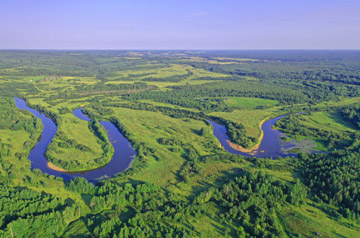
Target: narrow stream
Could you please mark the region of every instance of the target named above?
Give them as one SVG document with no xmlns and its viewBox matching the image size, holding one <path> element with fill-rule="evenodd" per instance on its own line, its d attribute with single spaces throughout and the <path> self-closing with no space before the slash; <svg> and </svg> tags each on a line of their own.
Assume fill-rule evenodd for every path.
<svg viewBox="0 0 360 238">
<path fill-rule="evenodd" d="M 17 108 L 27 110 L 43 121 L 44 128 L 40 140 L 31 151 L 29 157 L 32 169 L 40 169 L 42 172 L 69 180 L 75 177 L 83 177 L 92 182 L 96 181 L 99 179 L 105 179 L 110 178 L 119 173 L 127 169 L 135 157 L 137 152 L 132 147 L 130 143 L 111 122 L 105 121 L 99 122 L 106 129 L 109 140 L 114 148 L 114 153 L 113 157 L 109 163 L 103 167 L 92 170 L 79 172 L 62 172 L 54 170 L 48 167 L 45 155 L 46 149 L 56 133 L 57 127 L 53 121 L 42 113 L 27 106 L 25 100 L 15 97 L 14 98 Z M 91 120 L 82 113 L 81 108 L 73 110 L 74 115 L 80 119 L 88 121 Z"/>
</svg>

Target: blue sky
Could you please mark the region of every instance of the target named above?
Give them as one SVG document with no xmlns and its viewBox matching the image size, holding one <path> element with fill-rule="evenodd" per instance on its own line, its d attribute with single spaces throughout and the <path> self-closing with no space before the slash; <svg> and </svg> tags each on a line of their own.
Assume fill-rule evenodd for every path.
<svg viewBox="0 0 360 238">
<path fill-rule="evenodd" d="M 360 0 L 301 0 L 297 1 L 281 0 L 176 0 L 76 0 L 0 0 L 0 49 L 360 49 Z"/>
</svg>

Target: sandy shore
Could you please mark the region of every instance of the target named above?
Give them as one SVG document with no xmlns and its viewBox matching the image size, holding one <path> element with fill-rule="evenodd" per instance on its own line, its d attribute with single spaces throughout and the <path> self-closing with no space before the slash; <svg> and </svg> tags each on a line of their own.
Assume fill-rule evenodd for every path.
<svg viewBox="0 0 360 238">
<path fill-rule="evenodd" d="M 252 147 L 248 149 L 245 148 L 234 143 L 229 140 L 227 140 L 227 141 L 231 148 L 232 148 L 238 151 L 246 153 L 250 153 L 258 149 L 261 143 L 263 138 L 263 134 L 264 134 L 262 129 L 261 128 L 263 124 L 269 117 L 264 118 L 259 124 L 259 128 L 261 132 L 259 139 L 258 138 L 258 143 Z"/>
<path fill-rule="evenodd" d="M 68 171 L 61 168 L 57 166 L 50 162 L 47 163 L 47 164 L 50 169 L 61 172 L 71 172 L 73 171 Z"/>
<path fill-rule="evenodd" d="M 50 162 L 47 163 L 47 164 L 50 169 L 61 172 L 70 173 L 80 173 L 94 170 L 99 169 L 105 166 L 104 164 L 103 166 L 96 168 L 92 169 L 80 170 L 75 171 L 71 170 L 66 170 L 62 168 L 57 166 Z"/>
</svg>

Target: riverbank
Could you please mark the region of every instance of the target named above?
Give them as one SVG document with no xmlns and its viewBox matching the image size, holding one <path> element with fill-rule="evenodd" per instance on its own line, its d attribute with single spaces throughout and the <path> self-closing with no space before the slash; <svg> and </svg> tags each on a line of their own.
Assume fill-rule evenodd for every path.
<svg viewBox="0 0 360 238">
<path fill-rule="evenodd" d="M 61 172 L 66 172 L 64 173 L 71 172 L 73 171 L 64 170 L 64 169 L 57 166 L 50 162 L 47 163 L 48 168 L 49 168 L 56 171 Z"/>
<path fill-rule="evenodd" d="M 248 149 L 234 143 L 229 140 L 227 140 L 227 142 L 232 149 L 245 153 L 249 153 L 253 152 L 258 149 L 263 139 L 264 135 L 264 133 L 262 129 L 262 125 L 271 117 L 269 116 L 265 118 L 259 123 L 260 135 L 260 136 L 258 140 L 258 143 L 252 147 Z"/>
<path fill-rule="evenodd" d="M 90 169 L 78 170 L 74 171 L 76 170 L 66 170 L 62 168 L 57 166 L 51 162 L 47 162 L 47 164 L 48 168 L 49 168 L 56 171 L 60 172 L 69 173 L 81 173 L 93 171 L 100 169 L 104 167 L 108 164 L 110 163 L 110 162 L 102 166 L 96 168 Z"/>
<path fill-rule="evenodd" d="M 100 123 L 104 128 L 103 136 L 107 138 L 114 150 L 113 155 L 111 160 L 103 166 L 91 169 L 78 170 L 76 171 L 64 169 L 48 161 L 45 155 L 47 150 L 47 146 L 51 143 L 57 131 L 57 126 L 53 121 L 44 114 L 27 106 L 25 100 L 15 97 L 14 100 L 17 108 L 27 110 L 35 116 L 40 119 L 43 125 L 43 130 L 40 139 L 30 152 L 29 159 L 31 162 L 31 169 L 39 169 L 44 173 L 64 178 L 62 179 L 69 180 L 75 177 L 83 177 L 91 182 L 95 182 L 100 178 L 110 178 L 121 172 L 126 170 L 133 161 L 136 154 L 136 152 L 128 141 L 113 124 L 107 121 L 101 121 Z M 79 115 L 85 118 L 80 109 Z"/>
</svg>

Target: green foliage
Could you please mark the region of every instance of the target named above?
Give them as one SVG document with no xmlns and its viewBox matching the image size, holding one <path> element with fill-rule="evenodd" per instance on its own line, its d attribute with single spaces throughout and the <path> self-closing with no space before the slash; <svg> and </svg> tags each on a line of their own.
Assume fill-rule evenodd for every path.
<svg viewBox="0 0 360 238">
<path fill-rule="evenodd" d="M 155 91 L 143 92 L 127 96 L 124 98 L 131 100 L 150 99 L 156 101 L 207 111 L 227 111 L 231 110 L 226 104 L 223 99 L 219 100 L 215 98 L 238 97 L 250 97 L 263 98 L 281 101 L 283 103 L 288 104 L 310 102 L 314 102 L 322 100 L 329 100 L 328 94 L 316 95 L 316 91 L 313 90 L 314 95 L 309 95 L 301 90 L 296 90 L 290 86 L 280 86 L 275 84 L 244 81 L 237 81 L 233 82 L 209 83 L 197 85 L 174 86 L 170 88 L 174 90 L 168 90 L 164 92 Z M 202 99 L 202 97 L 206 97 L 208 99 Z"/>
<path fill-rule="evenodd" d="M 292 114 L 276 122 L 276 127 L 279 128 L 285 134 L 293 136 L 295 139 L 299 137 L 307 137 L 318 138 L 324 140 L 328 149 L 340 148 L 344 148 L 349 146 L 353 144 L 356 139 L 357 135 L 353 133 L 346 132 L 338 133 L 328 129 L 325 129 L 310 127 L 306 125 L 302 122 L 302 114 Z"/>
<path fill-rule="evenodd" d="M 348 121 L 349 121 L 355 126 L 359 129 L 360 129 L 360 105 L 354 105 L 346 107 L 341 110 L 341 115 Z"/>
<path fill-rule="evenodd" d="M 168 77 L 162 78 L 147 77 L 143 79 L 141 80 L 143 81 L 147 81 L 164 82 L 178 82 L 188 78 L 189 77 L 193 75 L 193 73 L 189 70 L 187 70 L 187 74 L 180 75 L 176 75 Z"/>
<path fill-rule="evenodd" d="M 306 187 L 298 180 L 295 185 L 289 185 L 281 182 L 263 172 L 253 174 L 246 173 L 224 184 L 221 189 L 216 189 L 212 188 L 207 191 L 202 193 L 195 199 L 196 203 L 203 204 L 213 200 L 224 212 L 219 216 L 229 223 L 232 221 L 237 223 L 243 228 L 238 230 L 238 234 L 242 236 L 249 235 L 257 237 L 272 237 L 273 235 L 280 236 L 284 235 L 283 229 L 278 219 L 277 214 L 282 210 L 280 209 L 288 203 L 298 206 L 304 202 L 306 198 Z"/>
<path fill-rule="evenodd" d="M 359 54 L 351 51 L 327 52 L 304 52 L 276 51 L 272 52 L 206 51 L 197 52 L 189 51 L 166 52 L 160 51 L 55 51 L 0 51 L 0 237 L 245 237 L 286 237 L 315 236 L 320 229 L 324 237 L 356 237 L 359 229 L 360 200 L 359 161 L 359 106 L 349 103 L 358 103 L 360 94 Z M 66 182 L 60 177 L 49 176 L 34 168 L 32 172 L 28 155 L 38 139 L 42 128 L 40 121 L 27 112 L 15 108 L 13 96 L 25 98 L 30 106 L 50 117 L 60 129 L 47 149 L 48 159 L 56 163 L 56 156 L 65 160 L 56 164 L 66 169 L 82 168 L 81 159 L 71 157 L 71 151 L 91 166 L 92 154 L 96 160 L 93 165 L 100 166 L 111 158 L 112 150 L 106 134 L 99 121 L 104 120 L 111 121 L 132 144 L 138 154 L 132 167 L 111 179 L 93 184 L 81 177 Z M 281 131 L 299 138 L 309 137 L 324 140 L 327 147 L 335 151 L 328 154 L 301 154 L 298 159 L 294 157 L 275 160 L 245 158 L 239 155 L 228 153 L 219 147 L 207 119 L 213 120 L 226 126 L 230 141 L 247 148 L 256 142 L 258 120 L 274 114 L 300 111 L 306 108 L 307 115 L 290 115 L 277 123 Z M 95 121 L 81 124 L 70 112 L 79 106 Z M 321 115 L 310 115 L 327 108 L 332 108 Z M 80 136 L 92 138 L 90 142 Z"/>
<path fill-rule="evenodd" d="M 325 202 L 340 207 L 341 209 L 341 213 L 347 217 L 359 217 L 360 213 L 360 183 L 359 176 L 360 156 L 359 152 L 354 152 L 343 150 L 338 151 L 327 154 L 315 154 L 311 155 L 301 154 L 300 159 L 302 170 L 302 174 L 307 184 L 314 194 L 316 199 L 320 199 Z"/>
<path fill-rule="evenodd" d="M 227 134 L 231 142 L 232 142 L 245 148 L 250 147 L 248 146 L 255 142 L 256 139 L 252 137 L 248 137 L 246 131 L 245 127 L 241 124 L 240 123 L 236 123 L 229 121 L 227 121 L 226 124 Z"/>
<path fill-rule="evenodd" d="M 0 116 L 0 129 L 7 129 L 15 131 L 23 129 L 29 133 L 31 134 L 35 134 L 35 132 L 39 131 L 42 129 L 42 125 L 32 114 L 25 111 L 19 112 L 15 107 L 14 102 L 12 98 L 0 98 L 0 103 L 1 101 L 0 108 L 1 113 Z M 25 119 L 24 115 L 31 115 L 33 119 L 23 120 Z"/>
<path fill-rule="evenodd" d="M 7 237 L 11 236 L 22 237 L 30 237 L 35 235 L 37 237 L 45 237 L 50 234 L 56 234 L 60 235 L 65 226 L 64 218 L 62 215 L 62 211 L 66 204 L 63 200 L 57 198 L 49 194 L 44 193 L 40 193 L 30 189 L 18 187 L 10 187 L 0 185 L 0 237 Z"/>
</svg>

